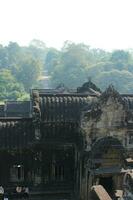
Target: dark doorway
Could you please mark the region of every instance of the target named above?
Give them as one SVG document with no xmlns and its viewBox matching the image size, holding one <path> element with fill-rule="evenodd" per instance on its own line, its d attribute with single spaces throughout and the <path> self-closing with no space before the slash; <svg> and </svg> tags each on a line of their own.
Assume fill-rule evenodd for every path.
<svg viewBox="0 0 133 200">
<path fill-rule="evenodd" d="M 99 184 L 103 186 L 108 193 L 112 196 L 113 192 L 113 188 L 114 190 L 113 185 L 113 181 L 112 176 L 108 177 L 100 177 L 100 179 Z"/>
</svg>

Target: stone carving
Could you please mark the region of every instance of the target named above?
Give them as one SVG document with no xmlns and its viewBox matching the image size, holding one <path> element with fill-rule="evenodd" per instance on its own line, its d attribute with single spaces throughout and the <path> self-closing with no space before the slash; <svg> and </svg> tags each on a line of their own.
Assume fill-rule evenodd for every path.
<svg viewBox="0 0 133 200">
<path fill-rule="evenodd" d="M 127 106 L 126 106 L 125 102 L 121 96 L 115 89 L 113 86 L 114 85 L 110 85 L 105 92 L 104 91 L 100 97 L 98 97 L 97 101 L 93 102 L 90 110 L 89 110 L 85 112 L 84 113 L 84 117 L 87 121 L 91 119 L 95 119 L 95 121 L 100 120 L 100 117 L 103 111 L 102 112 L 102 108 L 104 105 L 105 103 L 108 106 L 114 104 L 117 108 L 117 104 L 121 104 L 124 110 L 125 108 L 125 111 Z"/>
<path fill-rule="evenodd" d="M 40 104 L 40 100 L 39 93 L 37 92 L 33 92 L 33 98 L 32 96 L 33 100 L 33 116 L 38 119 L 40 119 L 41 115 Z"/>
<path fill-rule="evenodd" d="M 41 114 L 40 105 L 40 100 L 41 102 L 39 95 L 40 94 L 36 91 L 34 92 L 33 92 L 32 96 L 33 100 L 32 98 L 33 102 L 32 100 L 33 104 L 33 120 L 35 127 L 35 139 L 38 140 L 41 138 L 40 129 Z"/>
<path fill-rule="evenodd" d="M 92 146 L 95 142 L 96 141 L 101 138 L 113 137 L 119 139 L 119 140 L 123 145 L 125 140 L 126 135 L 127 119 L 126 121 L 127 115 L 127 106 L 122 96 L 116 91 L 112 85 L 110 85 L 105 92 L 102 93 L 101 96 L 97 97 L 97 100 L 93 102 L 92 103 L 90 108 L 84 112 L 83 113 L 81 121 L 81 127 L 82 131 L 84 134 L 84 140 L 86 145 L 85 150 L 86 151 L 87 151 L 92 148 Z M 106 145 L 103 145 L 103 149 L 104 147 Z M 123 128 L 123 130 L 120 129 Z"/>
<path fill-rule="evenodd" d="M 113 85 L 109 85 L 109 86 L 105 91 L 105 93 L 104 91 L 100 97 L 100 103 L 102 104 L 107 102 L 109 98 L 111 98 L 124 105 L 125 105 L 125 103 L 118 91 L 116 90 L 115 89 Z"/>
<path fill-rule="evenodd" d="M 123 200 L 133 199 L 133 171 L 131 168 L 129 171 L 128 169 L 124 176 L 123 181 Z"/>
</svg>

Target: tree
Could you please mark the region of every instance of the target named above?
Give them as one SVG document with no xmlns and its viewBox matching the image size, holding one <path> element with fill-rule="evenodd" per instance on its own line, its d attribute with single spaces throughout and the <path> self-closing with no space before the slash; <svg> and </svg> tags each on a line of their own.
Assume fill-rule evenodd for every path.
<svg viewBox="0 0 133 200">
<path fill-rule="evenodd" d="M 111 62 L 115 64 L 116 68 L 116 69 L 123 70 L 129 63 L 131 59 L 129 52 L 122 50 L 117 50 L 113 52 L 111 57 L 110 60 Z"/>
<path fill-rule="evenodd" d="M 30 43 L 29 47 L 30 46 L 36 47 L 36 48 L 45 50 L 46 48 L 46 46 L 44 42 L 40 40 L 36 39 L 33 39 Z"/>
<path fill-rule="evenodd" d="M 3 68 L 7 68 L 8 66 L 8 54 L 5 48 L 1 45 L 0 46 L 0 69 Z"/>
<path fill-rule="evenodd" d="M 56 66 L 59 64 L 60 60 L 61 52 L 60 52 L 57 50 L 53 48 L 50 48 L 46 56 L 45 63 L 45 70 L 49 71 L 47 72 L 51 74 Z"/>
<path fill-rule="evenodd" d="M 37 84 L 37 82 L 42 70 L 42 63 L 38 60 L 30 56 L 26 56 L 28 57 L 23 58 L 23 62 L 22 60 L 20 64 L 20 69 L 17 75 L 17 80 L 22 83 L 23 83 L 25 90 L 25 91 L 29 92 L 30 89 Z"/>
<path fill-rule="evenodd" d="M 57 85 L 62 82 L 63 83 L 67 86 L 72 88 L 77 87 L 84 82 L 87 78 L 86 70 L 89 64 L 91 58 L 89 52 L 89 47 L 83 44 L 65 43 L 64 47 L 63 47 L 61 52 L 60 55 L 56 61 L 56 64 L 54 68 L 53 66 L 53 72 L 51 73 L 52 77 L 52 81 L 53 85 Z"/>
<path fill-rule="evenodd" d="M 130 59 L 130 55 L 129 52 L 122 50 L 117 50 L 113 52 L 110 60 L 113 62 L 119 62 L 128 63 L 129 59 Z"/>
<path fill-rule="evenodd" d="M 114 86 L 119 92 L 124 93 L 133 93 L 133 89 L 132 89 L 131 85 L 133 85 L 133 74 L 125 70 L 121 70 L 121 71 L 114 69 L 112 69 L 114 70 L 101 72 L 97 77 L 96 76 L 94 80 L 97 85 L 103 90 L 105 90 L 108 85 L 113 84 Z"/>
<path fill-rule="evenodd" d="M 21 97 L 21 96 L 25 94 L 25 92 L 22 84 L 18 83 L 16 79 L 15 79 L 11 73 L 11 71 L 7 69 L 4 69 L 0 70 L 0 101 L 7 100 L 16 100 Z"/>
</svg>

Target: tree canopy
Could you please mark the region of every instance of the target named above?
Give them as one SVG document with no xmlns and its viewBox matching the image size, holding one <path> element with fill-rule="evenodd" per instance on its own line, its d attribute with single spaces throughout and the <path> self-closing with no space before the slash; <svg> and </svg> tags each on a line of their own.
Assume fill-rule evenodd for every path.
<svg viewBox="0 0 133 200">
<path fill-rule="evenodd" d="M 133 79 L 133 53 L 132 49 L 128 50 L 117 50 L 110 52 L 108 52 L 102 49 L 92 48 L 90 46 L 80 43 L 78 44 L 68 41 L 65 42 L 61 50 L 58 50 L 52 47 L 48 48 L 44 42 L 36 39 L 35 39 L 30 42 L 29 46 L 19 46 L 16 42 L 11 42 L 6 46 L 0 45 L 0 101 L 9 100 L 24 100 L 28 98 L 29 90 L 32 88 L 42 88 L 46 87 L 44 79 L 46 75 L 49 80 L 53 88 L 57 87 L 62 82 L 66 87 L 71 88 L 76 88 L 88 80 L 88 77 L 91 77 L 91 79 L 101 90 L 105 90 L 105 89 L 109 84 L 113 84 L 118 91 L 122 93 L 133 93 L 133 87 L 132 89 Z"/>
</svg>

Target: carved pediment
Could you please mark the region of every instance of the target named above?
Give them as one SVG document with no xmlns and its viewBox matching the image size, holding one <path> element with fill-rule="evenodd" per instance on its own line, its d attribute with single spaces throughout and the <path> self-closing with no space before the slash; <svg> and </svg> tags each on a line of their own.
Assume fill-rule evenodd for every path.
<svg viewBox="0 0 133 200">
<path fill-rule="evenodd" d="M 99 101 L 101 105 L 102 104 L 107 103 L 108 101 L 108 105 L 110 100 L 110 103 L 114 102 L 118 102 L 122 104 L 123 105 L 125 105 L 125 103 L 118 91 L 115 89 L 113 85 L 109 85 L 109 87 L 104 91 L 100 97 Z"/>
<path fill-rule="evenodd" d="M 102 96 L 98 97 L 96 102 L 93 102 L 90 109 L 84 113 L 84 121 L 86 122 L 90 120 L 93 120 L 93 123 L 100 121 L 102 123 L 108 125 L 106 126 L 116 125 L 120 125 L 124 123 L 126 114 L 126 105 L 124 100 L 122 97 L 113 86 L 114 85 L 110 85 L 101 95 Z"/>
</svg>

